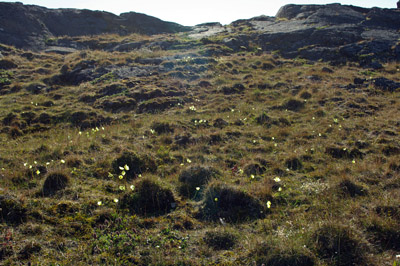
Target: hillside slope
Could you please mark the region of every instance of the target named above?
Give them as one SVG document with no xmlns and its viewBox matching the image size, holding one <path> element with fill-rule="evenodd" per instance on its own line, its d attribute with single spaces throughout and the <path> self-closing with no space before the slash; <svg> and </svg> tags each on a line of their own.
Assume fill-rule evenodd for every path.
<svg viewBox="0 0 400 266">
<path fill-rule="evenodd" d="M 375 52 L 352 57 L 340 52 L 333 59 L 317 56 L 313 60 L 302 57 L 304 48 L 290 54 L 283 37 L 279 51 L 257 43 L 264 34 L 290 36 L 288 24 L 313 28 L 312 33 L 330 28 L 339 31 L 340 23 L 321 29 L 303 23 L 324 10 L 325 6 L 287 6 L 278 13 L 286 19 L 260 17 L 223 26 L 217 23 L 199 25 L 189 32 L 153 35 L 131 34 L 127 35 L 107 34 L 88 36 L 61 36 L 50 39 L 51 46 L 42 51 L 29 51 L 6 45 L 0 45 L 0 265 L 67 265 L 319 265 L 394 265 L 400 250 L 400 66 L 394 45 L 386 52 Z M 337 8 L 339 20 L 361 21 L 374 10 L 330 5 L 328 9 Z M 352 43 L 376 49 L 374 40 L 366 39 Z M 321 42 L 308 49 L 331 49 L 335 47 Z M 382 44 L 391 46 L 391 39 L 381 39 Z M 270 22 L 282 28 L 272 32 Z M 336 48 L 346 47 L 346 43 L 338 43 Z"/>
</svg>

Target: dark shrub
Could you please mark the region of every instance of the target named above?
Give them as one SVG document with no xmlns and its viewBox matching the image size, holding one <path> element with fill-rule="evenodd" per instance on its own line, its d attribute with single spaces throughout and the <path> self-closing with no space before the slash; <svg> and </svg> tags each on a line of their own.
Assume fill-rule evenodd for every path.
<svg viewBox="0 0 400 266">
<path fill-rule="evenodd" d="M 208 233 L 207 231 L 203 239 L 204 241 L 207 245 L 215 250 L 226 250 L 230 249 L 236 244 L 237 240 L 237 236 L 229 232 L 223 231 L 209 231 Z"/>
<path fill-rule="evenodd" d="M 210 185 L 204 193 L 201 215 L 203 219 L 215 221 L 221 218 L 226 220 L 228 222 L 242 222 L 248 220 L 261 218 L 265 216 L 265 209 L 261 202 L 242 191 L 232 187 L 219 183 L 215 183 Z"/>
<path fill-rule="evenodd" d="M 366 255 L 368 251 L 368 246 L 366 241 L 355 231 L 351 228 L 345 225 L 341 225 L 340 223 L 326 223 L 316 230 L 313 235 L 315 242 L 318 256 L 325 260 L 330 265 L 345 266 L 362 265 L 366 265 L 365 262 Z"/>
<path fill-rule="evenodd" d="M 125 194 L 120 202 L 120 207 L 124 209 L 129 209 L 130 213 L 135 213 L 146 216 L 156 216 L 165 214 L 171 211 L 174 207 L 176 203 L 173 194 L 171 190 L 162 187 L 161 185 L 154 181 L 149 179 L 143 179 L 136 185 L 135 191 Z"/>
<path fill-rule="evenodd" d="M 182 183 L 179 189 L 180 194 L 186 197 L 192 198 L 199 199 L 201 195 L 205 185 L 209 182 L 211 178 L 217 175 L 217 171 L 211 167 L 195 166 L 191 166 L 182 171 L 179 177 L 179 181 Z M 195 190 L 199 186 L 200 191 Z"/>
<path fill-rule="evenodd" d="M 43 185 L 42 192 L 44 196 L 49 196 L 53 195 L 58 191 L 64 189 L 65 189 L 69 182 L 69 178 L 65 173 L 59 172 L 53 172 L 55 173 L 50 173 L 47 177 Z"/>
<path fill-rule="evenodd" d="M 129 166 L 129 170 L 125 172 L 127 180 L 130 180 L 136 178 L 136 176 L 145 172 L 154 172 L 157 168 L 155 162 L 148 156 L 140 156 L 133 152 L 125 151 L 123 154 L 112 162 L 112 166 L 114 173 L 119 174 L 121 173 L 120 167 L 124 167 L 125 165 Z"/>
<path fill-rule="evenodd" d="M 12 197 L 7 195 L 4 195 L 0 196 L 0 218 L 2 222 L 5 222 L 9 224 L 17 225 L 22 223 L 26 221 L 27 217 L 27 209 L 18 201 Z"/>
</svg>

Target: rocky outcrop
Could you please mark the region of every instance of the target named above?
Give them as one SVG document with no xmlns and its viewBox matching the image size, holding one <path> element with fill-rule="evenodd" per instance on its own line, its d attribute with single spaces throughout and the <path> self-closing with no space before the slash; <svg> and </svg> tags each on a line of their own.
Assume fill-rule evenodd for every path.
<svg viewBox="0 0 400 266">
<path fill-rule="evenodd" d="M 3 3 L 0 3 L 0 43 L 11 45 L 21 48 L 26 48 L 36 50 L 40 50 L 45 48 L 46 43 L 50 38 L 60 36 L 71 36 L 92 35 L 108 33 L 124 34 L 135 33 L 149 34 L 170 33 L 188 30 L 188 28 L 175 23 L 163 21 L 157 18 L 133 12 L 124 13 L 119 16 L 107 12 L 75 9 L 48 9 L 43 7 L 31 5 L 24 5 L 21 3 Z"/>
<path fill-rule="evenodd" d="M 369 67 L 377 61 L 400 60 L 400 10 L 394 9 L 366 8 L 337 4 L 330 4 L 326 5 L 287 5 L 281 8 L 275 17 L 260 16 L 247 20 L 238 20 L 231 24 L 236 34 L 231 37 L 227 37 L 219 42 L 236 51 L 254 48 L 250 45 L 257 45 L 261 51 L 275 51 L 286 57 L 292 58 L 301 57 L 311 60 L 335 61 L 339 64 L 341 60 L 349 60 L 358 61 L 363 66 Z M 204 43 L 209 43 L 210 39 L 205 39 Z M 243 33 L 243 28 L 248 31 Z"/>
</svg>

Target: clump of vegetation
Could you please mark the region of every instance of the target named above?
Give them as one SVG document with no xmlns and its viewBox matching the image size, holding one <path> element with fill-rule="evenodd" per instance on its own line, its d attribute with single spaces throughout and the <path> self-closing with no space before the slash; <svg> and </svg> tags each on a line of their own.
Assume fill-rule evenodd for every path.
<svg viewBox="0 0 400 266">
<path fill-rule="evenodd" d="M 135 213 L 146 216 L 152 216 L 163 215 L 169 212 L 176 207 L 176 201 L 172 192 L 170 189 L 164 187 L 158 182 L 152 179 L 146 178 L 137 183 L 133 191 L 126 193 L 122 198 L 120 202 L 120 208 L 124 209 L 128 209 L 131 213 Z"/>
<path fill-rule="evenodd" d="M 66 188 L 70 181 L 70 177 L 66 174 L 63 172 L 53 172 L 48 174 L 43 184 L 42 190 L 42 194 L 45 196 L 51 196 L 55 194 L 57 192 Z"/>
<path fill-rule="evenodd" d="M 299 243 L 288 243 L 283 240 L 280 241 L 276 240 L 271 240 L 267 242 L 263 242 L 257 245 L 251 252 L 249 257 L 258 265 L 284 266 L 288 265 L 299 266 L 311 266 L 316 265 L 316 259 L 312 252 L 304 246 L 300 246 Z"/>
<path fill-rule="evenodd" d="M 237 235 L 231 232 L 224 230 L 220 231 L 207 231 L 203 239 L 204 241 L 207 245 L 215 250 L 228 250 L 234 247 L 237 242 L 238 237 L 237 236 Z"/>
<path fill-rule="evenodd" d="M 228 222 L 233 223 L 242 222 L 254 219 L 265 217 L 265 209 L 262 203 L 255 198 L 240 190 L 235 187 L 216 182 L 209 185 L 204 193 L 202 207 L 200 214 L 203 219 L 215 221 L 222 219 Z"/>
<path fill-rule="evenodd" d="M 205 186 L 211 179 L 217 175 L 217 171 L 211 167 L 197 166 L 190 166 L 181 172 L 179 179 L 181 183 L 179 190 L 180 194 L 186 197 L 191 198 L 200 199 L 203 192 Z"/>
<path fill-rule="evenodd" d="M 367 265 L 367 261 L 366 261 L 369 248 L 368 242 L 354 229 L 349 226 L 338 223 L 325 223 L 315 230 L 313 236 L 315 243 L 318 256 L 324 259 L 328 263 L 334 265 L 346 266 L 353 265 Z"/>
<path fill-rule="evenodd" d="M 0 209 L 1 221 L 9 224 L 16 225 L 20 224 L 26 221 L 27 219 L 27 208 L 20 202 L 14 198 L 10 196 L 6 195 L 1 195 L 0 198 Z"/>
<path fill-rule="evenodd" d="M 140 174 L 147 172 L 154 172 L 157 168 L 156 164 L 153 159 L 146 155 L 140 156 L 133 152 L 125 151 L 117 158 L 112 162 L 112 168 L 115 173 L 119 174 L 122 168 L 126 165 L 129 167 L 129 171 L 126 171 L 126 176 L 127 180 L 131 180 L 135 178 Z"/>
</svg>

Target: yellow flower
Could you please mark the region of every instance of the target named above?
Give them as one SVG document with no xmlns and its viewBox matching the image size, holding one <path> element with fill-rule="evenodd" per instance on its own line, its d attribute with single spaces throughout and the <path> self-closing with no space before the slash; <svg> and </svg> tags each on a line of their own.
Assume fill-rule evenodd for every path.
<svg viewBox="0 0 400 266">
<path fill-rule="evenodd" d="M 200 189 L 200 187 L 196 187 L 196 190 L 199 191 Z"/>
<path fill-rule="evenodd" d="M 120 190 L 124 191 L 125 190 L 125 186 L 124 185 L 120 185 L 119 188 Z"/>
<path fill-rule="evenodd" d="M 61 159 L 61 163 L 64 164 L 65 162 L 65 160 Z"/>
<path fill-rule="evenodd" d="M 351 162 L 354 164 L 357 162 L 354 160 Z"/>
<path fill-rule="evenodd" d="M 281 192 L 282 190 L 281 186 L 280 188 L 279 186 L 278 191 Z"/>
<path fill-rule="evenodd" d="M 131 190 L 134 190 L 135 188 L 134 184 L 133 186 L 132 184 L 130 187 Z"/>
<path fill-rule="evenodd" d="M 116 198 L 113 200 L 115 203 L 118 203 L 119 200 Z"/>
<path fill-rule="evenodd" d="M 119 175 L 119 179 L 121 179 L 122 181 L 123 177 L 122 175 L 121 175 Z"/>
<path fill-rule="evenodd" d="M 278 177 L 275 177 L 273 180 L 276 182 L 280 182 L 282 180 Z"/>
<path fill-rule="evenodd" d="M 119 168 L 122 172 L 124 169 L 124 168 L 125 167 L 119 166 Z"/>
<path fill-rule="evenodd" d="M 40 173 L 39 169 L 38 171 L 37 169 L 36 174 L 39 175 Z"/>
<path fill-rule="evenodd" d="M 256 177 L 253 175 L 251 175 L 251 178 L 254 179 Z"/>
<path fill-rule="evenodd" d="M 126 174 L 125 170 L 124 172 L 123 170 L 121 173 L 122 176 L 125 176 Z"/>
<path fill-rule="evenodd" d="M 267 204 L 267 208 L 271 208 L 271 202 L 269 201 L 267 201 L 266 206 Z"/>
<path fill-rule="evenodd" d="M 109 172 L 108 173 L 108 177 L 111 178 L 113 177 L 113 174 Z"/>
<path fill-rule="evenodd" d="M 189 163 L 193 162 L 188 158 L 187 157 L 187 162 Z"/>
<path fill-rule="evenodd" d="M 98 201 L 97 204 L 99 206 L 103 205 L 102 204 L 102 201 Z"/>
<path fill-rule="evenodd" d="M 217 196 L 215 199 L 214 197 L 214 201 L 217 202 L 218 200 Z"/>
<path fill-rule="evenodd" d="M 125 164 L 124 168 L 127 172 L 129 170 L 129 166 L 126 164 Z"/>
</svg>

